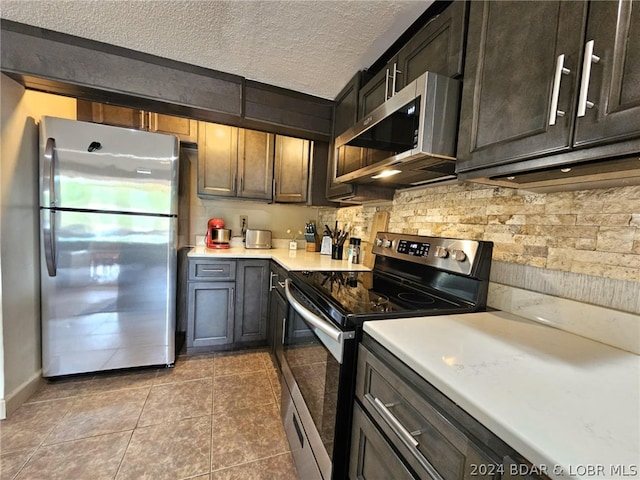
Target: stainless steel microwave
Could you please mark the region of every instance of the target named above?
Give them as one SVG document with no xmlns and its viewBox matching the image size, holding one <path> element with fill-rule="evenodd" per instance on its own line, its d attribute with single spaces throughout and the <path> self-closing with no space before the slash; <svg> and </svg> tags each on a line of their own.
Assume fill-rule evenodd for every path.
<svg viewBox="0 0 640 480">
<path fill-rule="evenodd" d="M 343 183 L 378 183 L 397 187 L 419 185 L 442 180 L 455 178 L 455 152 L 460 90 L 460 82 L 442 75 L 426 72 L 401 90 L 336 138 L 335 144 L 336 148 L 336 181 Z"/>
</svg>

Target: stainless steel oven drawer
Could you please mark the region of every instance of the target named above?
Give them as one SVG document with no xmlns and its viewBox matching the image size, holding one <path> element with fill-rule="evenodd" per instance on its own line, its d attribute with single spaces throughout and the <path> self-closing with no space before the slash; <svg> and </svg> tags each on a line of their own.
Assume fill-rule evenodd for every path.
<svg viewBox="0 0 640 480">
<path fill-rule="evenodd" d="M 289 390 L 285 381 L 281 381 L 281 414 L 286 435 L 290 444 L 291 452 L 295 462 L 299 479 L 322 480 L 321 474 L 298 413 L 293 401 Z"/>
<path fill-rule="evenodd" d="M 420 391 L 407 382 L 364 346 L 360 344 L 358 356 L 358 369 L 356 385 L 356 396 L 364 408 L 414 471 L 422 478 L 442 478 L 446 480 L 471 478 L 471 465 L 492 465 L 496 468 L 485 470 L 497 473 L 499 464 L 489 458 L 461 431 L 435 408 Z M 474 479 L 490 479 L 494 475 L 473 475 Z"/>
</svg>

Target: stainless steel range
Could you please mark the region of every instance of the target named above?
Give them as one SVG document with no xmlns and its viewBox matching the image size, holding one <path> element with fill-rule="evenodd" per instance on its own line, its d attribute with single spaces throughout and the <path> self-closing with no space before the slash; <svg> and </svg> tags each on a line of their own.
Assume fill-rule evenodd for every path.
<svg viewBox="0 0 640 480">
<path fill-rule="evenodd" d="M 363 321 L 472 312 L 485 310 L 493 244 L 489 242 L 378 232 L 373 250 L 377 256 L 372 272 L 317 271 L 313 272 L 291 272 L 286 284 L 286 293 L 291 309 L 283 329 L 282 345 L 278 352 L 284 378 L 282 396 L 282 416 L 300 477 L 306 479 L 321 478 L 326 480 L 347 478 L 357 345 L 362 335 Z"/>
</svg>

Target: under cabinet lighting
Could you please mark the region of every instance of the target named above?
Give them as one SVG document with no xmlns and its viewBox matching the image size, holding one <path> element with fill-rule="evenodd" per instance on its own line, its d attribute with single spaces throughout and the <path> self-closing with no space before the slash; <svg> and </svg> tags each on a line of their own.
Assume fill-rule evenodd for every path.
<svg viewBox="0 0 640 480">
<path fill-rule="evenodd" d="M 559 170 L 563 173 L 567 173 L 571 171 L 571 168 L 563 168 Z"/>
<path fill-rule="evenodd" d="M 401 170 L 387 170 L 383 171 L 378 174 L 371 177 L 373 179 L 379 179 L 384 178 L 398 174 L 402 172 Z"/>
</svg>

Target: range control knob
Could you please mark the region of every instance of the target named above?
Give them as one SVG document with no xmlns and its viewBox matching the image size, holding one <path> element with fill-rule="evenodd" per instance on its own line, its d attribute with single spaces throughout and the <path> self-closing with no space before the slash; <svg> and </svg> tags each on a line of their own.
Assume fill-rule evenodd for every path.
<svg viewBox="0 0 640 480">
<path fill-rule="evenodd" d="M 392 241 L 387 239 L 383 239 L 382 241 L 382 245 L 380 245 L 384 248 L 390 248 L 392 245 Z"/>
<path fill-rule="evenodd" d="M 376 237 L 374 243 L 375 241 L 375 246 L 380 247 L 382 246 L 383 242 L 383 240 L 378 237 Z"/>
<path fill-rule="evenodd" d="M 452 250 L 451 253 L 452 258 L 460 262 L 464 261 L 466 259 L 466 255 L 463 250 Z"/>
<path fill-rule="evenodd" d="M 440 258 L 445 258 L 447 257 L 449 253 L 447 249 L 445 247 L 441 246 L 437 246 L 435 252 L 435 257 Z"/>
</svg>

